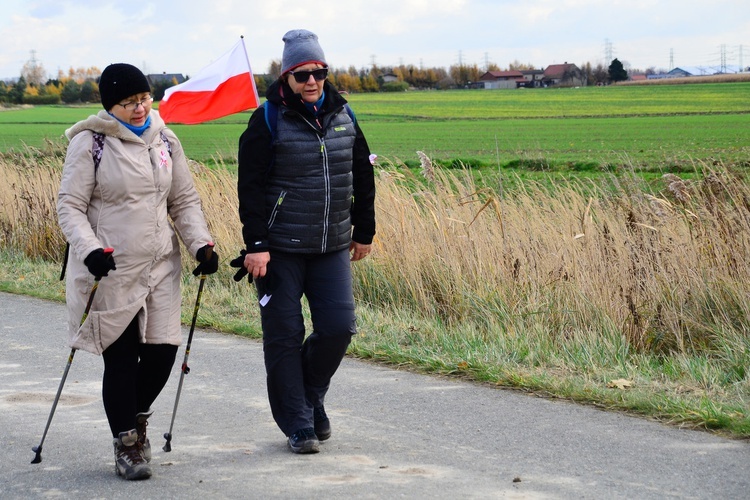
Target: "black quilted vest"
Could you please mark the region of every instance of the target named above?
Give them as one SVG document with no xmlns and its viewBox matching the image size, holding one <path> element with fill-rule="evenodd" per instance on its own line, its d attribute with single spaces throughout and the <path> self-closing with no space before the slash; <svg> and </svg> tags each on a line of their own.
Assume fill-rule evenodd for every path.
<svg viewBox="0 0 750 500">
<path fill-rule="evenodd" d="M 274 161 L 268 173 L 265 202 L 269 213 L 269 242 L 270 248 L 295 253 L 325 253 L 349 248 L 351 240 L 351 220 L 350 215 L 353 191 L 352 157 L 356 133 L 351 117 L 343 108 L 337 113 L 324 115 L 322 133 L 299 114 L 279 105 L 275 140 L 273 144 Z"/>
</svg>

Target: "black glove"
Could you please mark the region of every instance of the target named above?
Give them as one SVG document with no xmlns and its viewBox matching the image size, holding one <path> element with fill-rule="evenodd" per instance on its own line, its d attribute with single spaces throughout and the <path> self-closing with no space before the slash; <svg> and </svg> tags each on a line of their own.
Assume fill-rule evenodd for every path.
<svg viewBox="0 0 750 500">
<path fill-rule="evenodd" d="M 90 273 L 96 277 L 103 277 L 108 276 L 108 272 L 111 270 L 116 270 L 114 259 L 111 253 L 105 253 L 103 248 L 98 249 L 93 251 L 84 259 L 84 263 L 87 267 Z"/>
<path fill-rule="evenodd" d="M 247 269 L 244 266 L 244 262 L 247 251 L 243 249 L 240 253 L 241 254 L 230 262 L 230 266 L 235 268 L 239 268 L 233 278 L 237 282 L 241 281 L 245 275 L 248 275 L 248 282 L 252 283 L 253 279 L 252 275 L 248 273 Z"/>
<path fill-rule="evenodd" d="M 198 250 L 196 254 L 196 259 L 201 263 L 194 269 L 193 274 L 196 276 L 214 274 L 218 269 L 219 259 L 217 253 L 213 249 L 213 244 L 208 244 Z M 206 255 L 210 253 L 210 255 Z"/>
</svg>

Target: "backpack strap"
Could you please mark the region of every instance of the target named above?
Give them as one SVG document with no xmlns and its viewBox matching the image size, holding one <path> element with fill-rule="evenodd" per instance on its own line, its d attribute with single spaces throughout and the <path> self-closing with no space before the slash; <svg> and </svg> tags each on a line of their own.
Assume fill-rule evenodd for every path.
<svg viewBox="0 0 750 500">
<path fill-rule="evenodd" d="M 68 261 L 69 257 L 70 247 L 70 243 L 66 241 L 66 247 L 64 253 L 63 264 L 62 262 L 60 280 L 61 281 L 64 279 Z"/>
<path fill-rule="evenodd" d="M 171 144 L 168 138 L 163 129 L 161 130 L 160 131 L 160 137 L 165 144 L 170 157 L 172 156 L 172 149 Z"/>
<path fill-rule="evenodd" d="M 100 164 L 104 146 L 105 134 L 98 132 L 94 132 L 93 134 L 92 155 L 94 164 L 95 172 L 97 171 Z"/>
<path fill-rule="evenodd" d="M 354 125 L 355 124 L 356 126 L 357 119 L 356 121 L 356 117 L 353 111 L 349 105 L 346 102 L 344 106 L 351 119 Z"/>
<path fill-rule="evenodd" d="M 264 104 L 264 113 L 267 126 L 272 136 L 272 141 L 276 141 L 276 132 L 278 117 L 278 106 L 274 103 L 270 101 L 266 101 Z M 345 102 L 344 107 L 349 115 L 353 123 L 356 124 L 356 118 L 353 111 L 349 105 Z"/>
<path fill-rule="evenodd" d="M 264 109 L 265 120 L 268 128 L 272 136 L 272 142 L 276 140 L 276 133 L 278 117 L 278 106 L 274 103 L 270 101 L 266 101 L 263 105 Z"/>
</svg>

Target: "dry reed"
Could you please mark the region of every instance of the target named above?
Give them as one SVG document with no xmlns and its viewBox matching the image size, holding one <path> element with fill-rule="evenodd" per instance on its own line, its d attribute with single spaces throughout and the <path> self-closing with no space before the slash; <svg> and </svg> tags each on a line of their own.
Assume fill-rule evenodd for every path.
<svg viewBox="0 0 750 500">
<path fill-rule="evenodd" d="M 361 274 L 360 296 L 381 308 L 407 308 L 426 317 L 436 317 L 454 327 L 471 323 L 488 339 L 501 334 L 518 335 L 541 329 L 553 338 L 568 339 L 583 332 L 619 331 L 633 349 L 661 352 L 710 352 L 721 342 L 715 342 L 718 332 L 734 332 L 748 339 L 750 256 L 750 191 L 744 181 L 725 172 L 707 170 L 702 180 L 689 184 L 667 175 L 662 190 L 653 194 L 635 178 L 615 179 L 607 186 L 570 182 L 551 188 L 528 182 L 521 189 L 502 199 L 489 189 L 477 187 L 469 175 L 459 178 L 454 174 L 433 169 L 426 173 L 427 184 L 390 170 L 382 175 L 378 187 L 379 231 L 373 265 Z"/>
<path fill-rule="evenodd" d="M 731 83 L 746 82 L 750 81 L 750 73 L 745 72 L 743 73 L 734 73 L 699 76 L 681 77 L 638 80 L 630 80 L 614 83 L 614 85 L 622 86 L 641 85 L 669 85 L 684 84 L 707 83 Z"/>
<path fill-rule="evenodd" d="M 45 149 L 25 148 L 19 152 L 4 153 L 0 158 L 4 182 L 0 188 L 0 246 L 21 252 L 28 257 L 54 260 L 61 258 L 64 247 L 64 239 L 57 225 L 56 208 L 57 188 L 59 184 L 64 151 L 60 145 L 48 141 Z"/>
<path fill-rule="evenodd" d="M 750 295 L 750 190 L 744 181 L 725 170 L 705 170 L 701 179 L 689 183 L 673 176 L 665 176 L 662 189 L 652 192 L 634 178 L 610 178 L 608 186 L 587 182 L 569 182 L 552 187 L 528 182 L 502 198 L 492 189 L 475 184 L 468 172 L 456 174 L 434 168 L 425 156 L 420 179 L 406 171 L 386 164 L 377 179 L 378 232 L 373 257 L 355 266 L 355 284 L 359 301 L 380 310 L 406 311 L 416 317 L 431 318 L 486 342 L 536 333 L 554 343 L 607 332 L 621 336 L 631 349 L 651 352 L 708 353 L 733 358 L 716 338 L 748 345 Z M 64 241 L 56 224 L 55 201 L 64 154 L 58 145 L 43 151 L 32 150 L 0 156 L 0 168 L 6 181 L 0 189 L 0 247 L 37 259 L 60 260 Z M 236 173 L 224 168 L 209 169 L 195 162 L 192 167 L 205 212 L 224 263 L 243 246 L 237 216 Z M 750 349 L 744 348 L 729 363 L 747 363 Z M 194 263 L 186 259 L 186 273 Z M 747 376 L 740 367 L 736 377 Z"/>
</svg>

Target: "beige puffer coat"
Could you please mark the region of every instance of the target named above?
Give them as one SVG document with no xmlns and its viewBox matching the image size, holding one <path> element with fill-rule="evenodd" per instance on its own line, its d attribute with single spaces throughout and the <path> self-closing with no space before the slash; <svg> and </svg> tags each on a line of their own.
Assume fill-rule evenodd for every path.
<svg viewBox="0 0 750 500">
<path fill-rule="evenodd" d="M 81 121 L 66 131 L 69 142 L 58 198 L 57 210 L 60 227 L 71 247 L 66 280 L 66 296 L 69 319 L 70 346 L 99 354 L 117 339 L 137 314 L 143 343 L 180 345 L 182 339 L 180 321 L 181 294 L 181 265 L 178 233 L 194 260 L 197 250 L 212 241 L 181 144 L 172 131 L 166 128 L 157 111 L 151 110 L 151 126 L 139 137 L 105 111 Z M 101 279 L 90 313 L 84 323 L 80 323 L 94 279 L 82 261 L 95 249 L 113 247 L 116 269 Z M 95 169 L 92 154 L 93 132 L 106 134 L 99 168 Z M 172 149 L 171 156 L 160 134 L 163 129 Z"/>
</svg>

